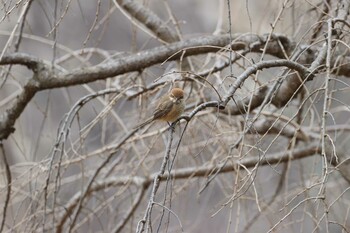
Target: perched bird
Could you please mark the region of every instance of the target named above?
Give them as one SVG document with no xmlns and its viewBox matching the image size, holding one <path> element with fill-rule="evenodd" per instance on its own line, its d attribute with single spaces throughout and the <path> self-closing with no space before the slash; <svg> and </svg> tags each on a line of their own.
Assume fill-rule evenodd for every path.
<svg viewBox="0 0 350 233">
<path fill-rule="evenodd" d="M 184 92 L 182 89 L 178 88 L 173 88 L 170 93 L 167 94 L 162 97 L 158 103 L 157 107 L 153 113 L 153 116 L 148 119 L 142 123 L 135 127 L 135 129 L 141 128 L 155 120 L 160 120 L 169 122 L 173 122 L 177 120 L 181 115 L 183 112 L 185 107 L 184 98 Z"/>
</svg>

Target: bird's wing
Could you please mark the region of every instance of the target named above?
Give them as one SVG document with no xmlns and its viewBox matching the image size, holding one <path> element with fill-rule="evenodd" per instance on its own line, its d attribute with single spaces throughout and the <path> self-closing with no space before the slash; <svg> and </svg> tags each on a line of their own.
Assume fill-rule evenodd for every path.
<svg viewBox="0 0 350 233">
<path fill-rule="evenodd" d="M 156 109 L 153 114 L 153 119 L 158 119 L 164 116 L 170 112 L 173 106 L 173 103 L 170 101 L 160 101 L 160 103 Z"/>
</svg>

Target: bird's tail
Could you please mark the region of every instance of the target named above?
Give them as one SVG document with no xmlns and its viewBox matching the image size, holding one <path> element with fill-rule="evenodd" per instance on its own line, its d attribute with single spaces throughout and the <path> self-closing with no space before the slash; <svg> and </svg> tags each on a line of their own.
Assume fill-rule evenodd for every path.
<svg viewBox="0 0 350 233">
<path fill-rule="evenodd" d="M 154 120 L 153 117 L 152 117 L 148 119 L 142 123 L 135 126 L 133 129 L 139 129 L 145 126 L 150 123 Z"/>
</svg>

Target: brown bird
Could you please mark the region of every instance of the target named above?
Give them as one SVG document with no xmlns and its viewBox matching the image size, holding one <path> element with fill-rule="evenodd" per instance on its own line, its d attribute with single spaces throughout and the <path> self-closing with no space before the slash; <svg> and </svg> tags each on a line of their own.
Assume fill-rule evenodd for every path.
<svg viewBox="0 0 350 233">
<path fill-rule="evenodd" d="M 177 120 L 181 115 L 183 112 L 185 107 L 184 98 L 184 92 L 182 89 L 178 88 L 173 88 L 170 93 L 163 96 L 158 103 L 157 107 L 153 113 L 153 116 L 148 119 L 142 123 L 135 127 L 135 129 L 141 128 L 155 120 L 160 120 L 169 122 L 173 122 Z"/>
</svg>

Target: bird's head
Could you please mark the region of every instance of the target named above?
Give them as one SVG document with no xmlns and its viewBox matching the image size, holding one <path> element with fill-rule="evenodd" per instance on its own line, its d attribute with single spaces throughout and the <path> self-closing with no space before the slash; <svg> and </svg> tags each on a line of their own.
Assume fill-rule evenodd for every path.
<svg viewBox="0 0 350 233">
<path fill-rule="evenodd" d="M 170 93 L 170 97 L 174 102 L 178 102 L 183 100 L 184 96 L 184 91 L 182 89 L 178 88 L 173 88 Z"/>
</svg>

